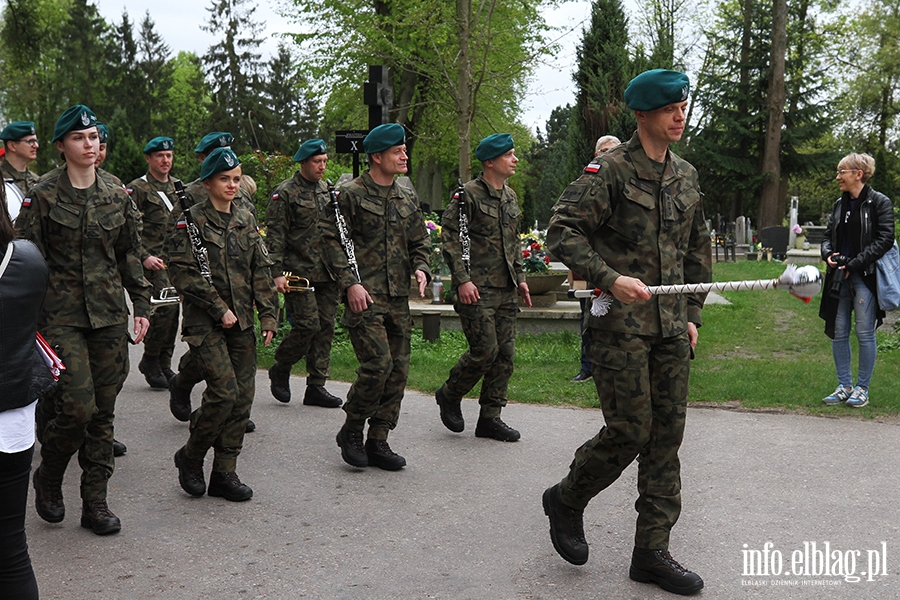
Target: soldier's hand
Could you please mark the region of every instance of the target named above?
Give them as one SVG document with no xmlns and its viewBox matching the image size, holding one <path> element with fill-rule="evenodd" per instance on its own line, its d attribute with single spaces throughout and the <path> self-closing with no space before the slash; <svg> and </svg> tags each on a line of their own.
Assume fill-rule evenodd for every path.
<svg viewBox="0 0 900 600">
<path fill-rule="evenodd" d="M 149 256 L 142 263 L 145 269 L 154 271 L 165 270 L 166 268 L 165 262 L 161 258 L 154 256 Z"/>
<path fill-rule="evenodd" d="M 425 288 L 427 284 L 427 276 L 424 272 L 420 270 L 416 270 L 415 273 L 416 281 L 417 281 L 420 298 L 425 298 Z"/>
<path fill-rule="evenodd" d="M 651 295 L 647 289 L 646 285 L 638 279 L 626 276 L 620 276 L 611 286 L 609 292 L 618 300 L 624 304 L 629 304 L 638 301 L 645 301 L 650 299 Z"/>
<path fill-rule="evenodd" d="M 691 347 L 691 348 L 695 348 L 698 342 L 699 336 L 699 332 L 696 324 L 691 322 L 687 323 L 687 331 Z"/>
<path fill-rule="evenodd" d="M 526 282 L 523 282 L 518 285 L 518 292 L 523 301 L 526 307 L 532 307 L 532 303 L 528 286 Z"/>
<path fill-rule="evenodd" d="M 262 333 L 263 338 L 264 342 L 264 346 L 268 346 L 271 342 L 275 334 L 275 332 L 274 331 L 264 330 Z"/>
<path fill-rule="evenodd" d="M 462 304 L 472 304 L 480 300 L 480 294 L 476 285 L 470 281 L 462 284 L 457 288 L 458 296 Z"/>
<path fill-rule="evenodd" d="M 146 317 L 134 317 L 134 344 L 140 344 L 149 330 L 150 322 Z"/>
<path fill-rule="evenodd" d="M 276 288 L 278 292 L 284 294 L 289 293 L 288 284 L 286 279 L 283 275 L 275 277 L 274 282 Z"/>
<path fill-rule="evenodd" d="M 367 309 L 369 305 L 374 303 L 371 297 L 365 288 L 360 284 L 354 284 L 347 289 L 347 299 L 350 310 L 355 313 L 359 313 Z"/>
<path fill-rule="evenodd" d="M 223 328 L 227 329 L 232 327 L 239 321 L 231 309 L 230 309 L 222 316 L 221 320 Z"/>
</svg>

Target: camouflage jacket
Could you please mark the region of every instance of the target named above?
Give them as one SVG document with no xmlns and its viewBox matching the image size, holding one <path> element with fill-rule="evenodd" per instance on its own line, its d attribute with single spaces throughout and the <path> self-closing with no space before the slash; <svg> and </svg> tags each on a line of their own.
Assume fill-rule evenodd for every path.
<svg viewBox="0 0 900 600">
<path fill-rule="evenodd" d="M 178 202 L 174 192 L 174 179 L 170 177 L 168 182 L 159 182 L 148 173 L 141 177 L 132 181 L 126 187 L 141 214 L 142 261 L 151 256 L 156 256 L 165 260 L 167 248 L 166 239 L 173 226 L 172 213 Z"/>
<path fill-rule="evenodd" d="M 711 277 L 711 244 L 703 213 L 697 170 L 669 150 L 661 179 L 646 154 L 636 133 L 630 141 L 595 159 L 578 179 L 567 187 L 554 207 L 546 241 L 552 254 L 583 278 L 606 291 L 621 274 L 636 278 L 649 285 L 709 282 Z M 670 337 L 685 331 L 688 321 L 700 325 L 705 294 L 653 295 L 650 300 L 624 305 L 616 300 L 606 317 L 589 317 L 589 326 L 606 330 L 641 335 Z"/>
<path fill-rule="evenodd" d="M 459 201 L 452 198 L 442 216 L 442 251 L 444 259 L 451 271 L 453 289 L 470 280 L 477 286 L 504 288 L 514 287 L 525 280 L 520 242 L 518 237 L 521 213 L 515 192 L 505 184 L 502 190 L 496 190 L 480 176 L 464 185 L 465 210 L 468 222 L 470 257 L 470 272 L 467 274 L 462 258 L 462 247 L 459 237 Z"/>
<path fill-rule="evenodd" d="M 140 259 L 139 213 L 127 193 L 99 175 L 85 202 L 79 199 L 69 180 L 67 166 L 63 165 L 46 174 L 31 190 L 17 221 L 21 237 L 32 240 L 42 252 L 50 268 L 51 280 L 43 306 L 40 323 L 81 327 L 100 328 L 127 322 L 128 314 L 123 287 L 129 291 L 136 316 L 145 317 L 149 315 L 150 286 L 144 277 Z"/>
<path fill-rule="evenodd" d="M 241 203 L 233 202 L 230 219 L 226 222 L 209 200 L 192 205 L 190 212 L 198 228 L 209 259 L 212 284 L 201 276 L 191 245 L 183 217 L 176 224 L 169 246 L 169 276 L 173 285 L 183 297 L 183 339 L 190 344 L 199 345 L 209 332 L 221 323 L 222 317 L 230 308 L 238 320 L 236 326 L 242 331 L 254 326 L 253 308 L 257 308 L 262 330 L 276 331 L 277 294 L 269 273 L 271 262 L 252 213 Z"/>
<path fill-rule="evenodd" d="M 0 173 L 5 180 L 10 180 L 22 192 L 23 196 L 27 195 L 30 188 L 39 181 L 39 176 L 35 173 L 27 169 L 23 172 L 16 171 L 4 158 L 0 162 Z"/>
<path fill-rule="evenodd" d="M 416 270 L 421 270 L 430 278 L 428 263 L 430 240 L 415 192 L 395 182 L 386 195 L 374 181 L 366 170 L 362 175 L 346 185 L 338 196 L 338 204 L 354 245 L 361 282 L 370 294 L 383 294 L 398 297 L 408 297 L 411 275 Z M 343 291 L 357 282 L 348 262 L 335 221 L 333 206 L 329 206 L 328 217 L 322 223 L 322 235 L 327 254 L 326 261 L 334 270 Z"/>
<path fill-rule="evenodd" d="M 309 182 L 297 170 L 292 177 L 282 182 L 272 191 L 266 213 L 266 242 L 273 264 L 272 272 L 275 277 L 286 271 L 313 281 L 331 281 L 331 277 L 323 262 L 325 252 L 319 227 L 319 222 L 325 219 L 330 196 L 325 181 Z"/>
</svg>

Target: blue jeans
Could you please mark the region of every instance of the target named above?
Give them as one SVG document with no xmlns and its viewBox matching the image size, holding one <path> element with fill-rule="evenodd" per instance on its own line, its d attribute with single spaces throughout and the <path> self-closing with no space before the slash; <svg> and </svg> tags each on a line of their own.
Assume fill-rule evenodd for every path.
<svg viewBox="0 0 900 600">
<path fill-rule="evenodd" d="M 835 336 L 832 342 L 832 347 L 837 376 L 840 385 L 846 388 L 852 387 L 850 331 L 851 327 L 851 313 L 855 314 L 856 335 L 859 347 L 859 369 L 857 383 L 859 387 L 868 390 L 876 359 L 875 323 L 878 309 L 877 300 L 858 274 L 852 274 L 843 282 L 835 322 Z"/>
</svg>

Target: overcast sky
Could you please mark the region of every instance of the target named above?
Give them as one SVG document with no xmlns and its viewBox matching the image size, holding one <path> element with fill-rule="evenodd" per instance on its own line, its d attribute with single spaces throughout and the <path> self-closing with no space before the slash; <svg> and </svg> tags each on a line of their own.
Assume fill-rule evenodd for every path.
<svg viewBox="0 0 900 600">
<path fill-rule="evenodd" d="M 522 122 L 533 130 L 537 126 L 544 130 L 546 121 L 554 107 L 574 102 L 574 84 L 572 80 L 576 47 L 581 38 L 582 28 L 590 14 L 590 2 L 586 0 L 572 0 L 559 9 L 548 11 L 545 16 L 549 24 L 560 28 L 558 34 L 561 51 L 546 64 L 540 65 L 529 87 L 529 92 L 523 103 Z M 157 31 L 175 53 L 182 50 L 203 54 L 215 40 L 199 27 L 207 22 L 209 1 L 199 0 L 96 0 L 101 13 L 109 23 L 119 23 L 124 10 L 137 27 L 148 9 Z M 254 16 L 257 22 L 266 22 L 265 42 L 263 46 L 264 55 L 273 54 L 277 46 L 278 34 L 297 30 L 297 26 L 290 24 L 276 13 L 277 0 L 258 3 Z"/>
</svg>

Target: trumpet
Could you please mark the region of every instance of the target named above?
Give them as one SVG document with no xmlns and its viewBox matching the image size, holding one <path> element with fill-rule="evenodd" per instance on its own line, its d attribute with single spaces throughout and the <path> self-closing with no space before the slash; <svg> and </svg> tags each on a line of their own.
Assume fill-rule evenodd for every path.
<svg viewBox="0 0 900 600">
<path fill-rule="evenodd" d="M 315 291 L 315 287 L 311 286 L 309 280 L 306 278 L 294 275 L 290 272 L 284 272 L 283 275 L 287 281 L 288 285 L 288 292 L 302 292 Z"/>
<path fill-rule="evenodd" d="M 154 296 L 150 298 L 150 305 L 162 305 L 177 304 L 181 302 L 178 292 L 175 287 L 167 287 L 161 289 L 158 296 Z"/>
</svg>

